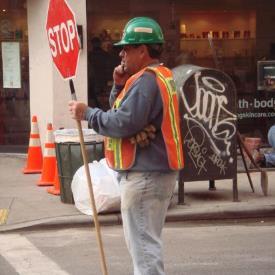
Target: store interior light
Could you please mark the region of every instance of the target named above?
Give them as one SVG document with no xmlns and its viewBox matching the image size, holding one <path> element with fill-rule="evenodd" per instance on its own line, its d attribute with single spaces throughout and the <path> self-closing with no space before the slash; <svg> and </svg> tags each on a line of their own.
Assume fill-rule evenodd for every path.
<svg viewBox="0 0 275 275">
<path fill-rule="evenodd" d="M 2 9 L 2 12 L 6 12 L 6 9 Z"/>
<path fill-rule="evenodd" d="M 186 24 L 181 24 L 180 27 L 180 33 L 182 34 L 186 34 Z"/>
</svg>

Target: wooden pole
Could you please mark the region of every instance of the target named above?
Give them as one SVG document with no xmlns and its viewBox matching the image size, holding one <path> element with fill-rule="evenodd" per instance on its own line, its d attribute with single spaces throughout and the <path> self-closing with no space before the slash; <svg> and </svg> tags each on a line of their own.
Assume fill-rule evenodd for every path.
<svg viewBox="0 0 275 275">
<path fill-rule="evenodd" d="M 254 188 L 250 174 L 245 158 L 242 146 L 240 139 L 240 137 L 238 134 L 237 138 L 238 142 L 241 155 L 242 159 L 245 169 L 247 176 L 253 193 L 254 191 L 255 193 Z"/>
<path fill-rule="evenodd" d="M 108 275 L 106 262 L 105 257 L 102 240 L 101 236 L 100 225 L 98 219 L 95 202 L 92 183 L 88 164 L 87 152 L 85 147 L 83 133 L 81 123 L 81 121 L 77 120 L 77 125 L 80 141 L 82 155 L 84 164 L 87 181 L 88 186 L 89 190 L 90 200 L 92 208 L 93 213 L 93 217 L 96 230 L 97 241 L 100 252 L 102 274 L 107 275 Z M 77 100 L 73 82 L 71 79 L 69 81 L 71 93 L 72 100 Z"/>
</svg>

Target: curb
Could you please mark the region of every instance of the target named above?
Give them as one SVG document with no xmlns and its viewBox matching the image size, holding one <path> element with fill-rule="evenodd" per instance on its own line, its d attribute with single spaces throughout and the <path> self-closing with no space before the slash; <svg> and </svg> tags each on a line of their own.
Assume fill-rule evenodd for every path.
<svg viewBox="0 0 275 275">
<path fill-rule="evenodd" d="M 196 211 L 196 209 L 188 210 L 189 209 L 183 210 L 180 208 L 169 209 L 166 219 L 166 223 L 173 222 L 178 222 L 211 221 L 232 220 L 241 219 L 264 218 L 271 218 L 275 217 L 275 205 L 266 205 L 259 208 L 253 206 L 247 207 L 242 207 L 241 211 L 235 207 L 233 207 L 226 209 L 218 207 L 214 207 L 206 212 Z M 15 231 L 32 230 L 41 230 L 61 228 L 68 228 L 87 227 L 89 226 L 94 227 L 94 223 L 91 216 L 83 215 L 61 216 L 31 221 L 10 225 L 3 225 L 0 229 L 0 233 L 10 233 Z M 103 226 L 120 225 L 122 224 L 121 216 L 119 212 L 116 214 L 102 214 L 98 215 L 99 224 Z"/>
<path fill-rule="evenodd" d="M 5 157 L 16 158 L 25 159 L 27 158 L 27 154 L 23 153 L 0 153 L 0 157 Z"/>
<path fill-rule="evenodd" d="M 226 209 L 217 207 L 216 210 L 212 209 L 206 212 L 197 211 L 193 211 L 188 213 L 171 213 L 166 217 L 166 222 L 175 222 L 194 221 L 217 220 L 244 219 L 257 218 L 270 217 L 275 217 L 275 205 L 267 205 L 260 208 L 252 207 L 248 207 L 246 208 L 242 206 L 242 210 L 241 211 L 235 207 L 230 208 Z"/>
<path fill-rule="evenodd" d="M 89 216 L 80 214 L 78 215 L 72 215 L 47 218 L 25 222 L 15 224 L 7 225 L 2 225 L 0 228 L 0 233 L 10 232 L 17 231 L 22 231 L 27 229 L 30 230 L 40 230 L 60 227 L 61 228 L 70 226 L 71 227 L 90 226 L 94 227 L 94 223 L 92 217 L 93 216 Z M 120 214 L 114 214 L 102 215 L 102 214 L 97 217 L 101 225 L 116 225 L 121 224 L 121 220 L 118 216 Z"/>
</svg>

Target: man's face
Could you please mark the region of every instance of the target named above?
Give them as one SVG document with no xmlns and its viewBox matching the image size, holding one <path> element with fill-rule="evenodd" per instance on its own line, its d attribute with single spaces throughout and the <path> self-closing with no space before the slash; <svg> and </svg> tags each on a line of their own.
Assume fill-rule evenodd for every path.
<svg viewBox="0 0 275 275">
<path fill-rule="evenodd" d="M 143 45 L 125 45 L 120 52 L 119 56 L 121 57 L 121 63 L 124 67 L 124 71 L 130 75 L 134 74 L 144 67 L 143 65 L 144 50 L 145 46 Z"/>
</svg>

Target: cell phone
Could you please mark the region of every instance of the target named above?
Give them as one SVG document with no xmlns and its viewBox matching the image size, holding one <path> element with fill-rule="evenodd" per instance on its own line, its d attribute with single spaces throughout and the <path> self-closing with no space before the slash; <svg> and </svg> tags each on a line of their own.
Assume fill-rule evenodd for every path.
<svg viewBox="0 0 275 275">
<path fill-rule="evenodd" d="M 122 72 L 125 73 L 125 64 L 124 63 L 120 65 L 122 65 Z"/>
</svg>

